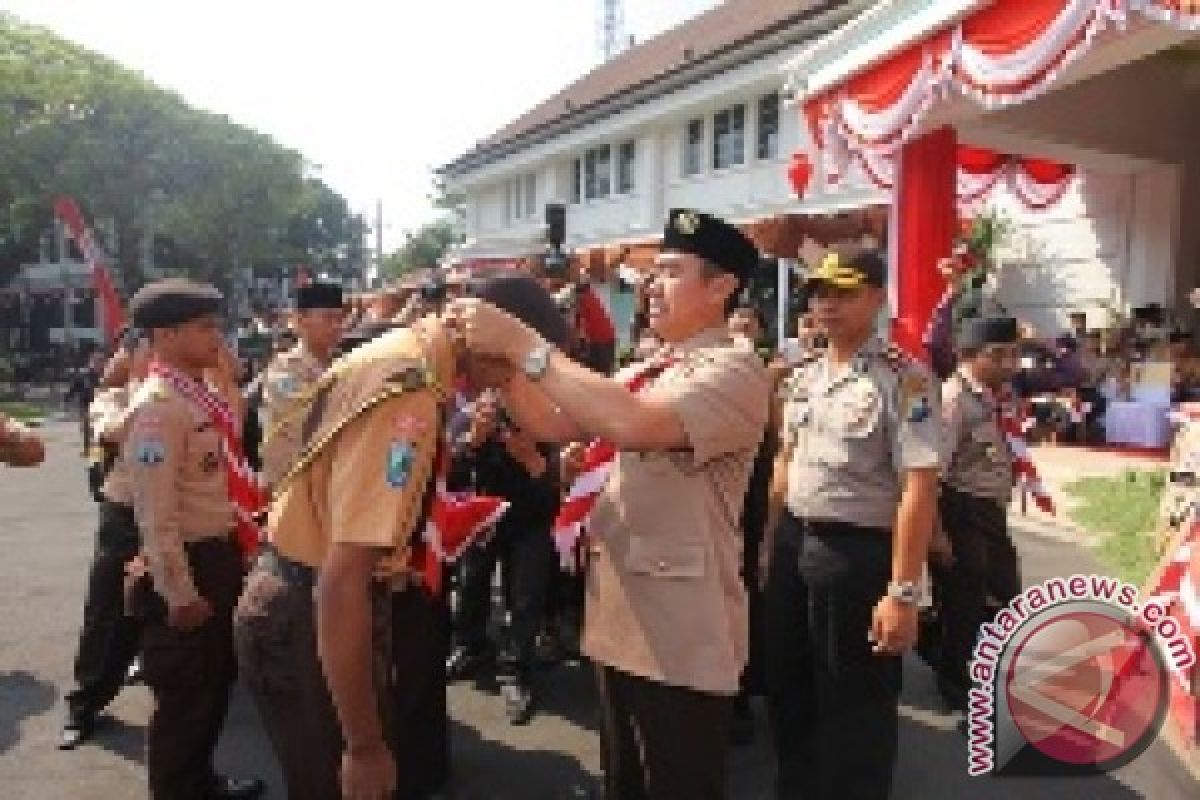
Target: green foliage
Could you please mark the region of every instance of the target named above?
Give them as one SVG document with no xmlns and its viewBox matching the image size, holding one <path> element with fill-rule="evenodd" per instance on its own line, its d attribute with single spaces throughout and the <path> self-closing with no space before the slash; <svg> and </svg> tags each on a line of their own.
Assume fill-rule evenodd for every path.
<svg viewBox="0 0 1200 800">
<path fill-rule="evenodd" d="M 44 413 L 42 409 L 28 403 L 16 401 L 9 401 L 7 402 L 0 402 L 0 412 L 18 421 L 27 422 L 39 421 L 44 417 Z"/>
<path fill-rule="evenodd" d="M 177 95 L 154 86 L 141 75 L 45 31 L 0 15 L 0 286 L 20 263 L 36 259 L 39 238 L 50 222 L 52 198 L 61 193 L 75 197 L 89 221 L 111 220 L 115 241 L 106 242 L 128 287 L 141 283 L 142 244 L 153 229 L 155 264 L 227 285 L 231 267 L 282 267 L 302 263 L 318 269 L 361 264 L 363 221 L 349 211 L 344 200 L 315 176 L 300 154 L 219 115 L 191 108 Z"/>
<path fill-rule="evenodd" d="M 1157 561 L 1154 532 L 1159 505 L 1165 482 L 1165 473 L 1161 471 L 1140 471 L 1130 469 L 1115 477 L 1086 477 L 1067 485 L 1064 491 L 1081 502 L 1069 515 L 1075 522 L 1089 531 L 1103 536 L 1097 552 L 1100 559 L 1123 579 L 1139 584 L 1146 579 Z"/>
<path fill-rule="evenodd" d="M 450 245 L 458 242 L 462 239 L 457 222 L 452 217 L 442 217 L 407 233 L 404 244 L 397 250 L 385 256 L 383 263 L 383 272 L 389 276 L 396 277 L 412 271 L 436 266 Z"/>
</svg>

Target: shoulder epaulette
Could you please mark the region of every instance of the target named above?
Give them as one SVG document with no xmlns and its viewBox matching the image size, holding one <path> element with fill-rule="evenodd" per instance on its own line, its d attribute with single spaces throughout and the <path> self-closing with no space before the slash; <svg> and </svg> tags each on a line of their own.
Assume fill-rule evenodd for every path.
<svg viewBox="0 0 1200 800">
<path fill-rule="evenodd" d="M 912 365 L 913 361 L 911 356 L 895 344 L 889 344 L 885 350 L 880 354 L 885 363 L 895 371 L 900 371 Z"/>
</svg>

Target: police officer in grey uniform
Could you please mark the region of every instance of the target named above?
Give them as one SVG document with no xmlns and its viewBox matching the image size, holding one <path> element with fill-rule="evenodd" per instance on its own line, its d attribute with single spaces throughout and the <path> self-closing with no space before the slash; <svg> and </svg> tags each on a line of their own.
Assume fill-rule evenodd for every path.
<svg viewBox="0 0 1200 800">
<path fill-rule="evenodd" d="M 884 798 L 889 794 L 897 740 L 897 711 L 902 655 L 916 640 L 918 587 L 935 515 L 940 457 L 938 387 L 928 370 L 874 336 L 874 324 L 884 301 L 885 264 L 875 252 L 831 253 L 809 277 L 808 289 L 816 326 L 827 336 L 828 348 L 809 355 L 783 383 L 781 445 L 772 485 L 773 516 L 777 521 L 765 597 L 768 704 L 778 761 L 777 788 L 779 798 Z"/>
<path fill-rule="evenodd" d="M 1013 488 L 1012 456 L 999 425 L 996 395 L 1016 370 L 1018 333 L 1016 319 L 1004 317 L 964 319 L 957 341 L 959 367 L 943 386 L 943 415 L 947 456 L 939 501 L 940 523 L 950 543 L 952 562 L 932 570 L 937 582 L 943 645 L 938 674 L 938 688 L 951 708 L 965 709 L 968 661 L 980 626 L 985 620 L 989 594 L 1002 606 L 1013 600 L 1020 588 L 1017 553 L 1007 531 L 1006 510 Z"/>
</svg>

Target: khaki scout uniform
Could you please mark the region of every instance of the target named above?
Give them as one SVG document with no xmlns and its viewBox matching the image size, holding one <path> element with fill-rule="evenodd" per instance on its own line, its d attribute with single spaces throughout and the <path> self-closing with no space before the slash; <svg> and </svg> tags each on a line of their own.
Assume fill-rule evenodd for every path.
<svg viewBox="0 0 1200 800">
<path fill-rule="evenodd" d="M 99 521 L 93 559 L 89 572 L 83 619 L 74 666 L 75 687 L 66 693 L 67 719 L 61 747 L 70 749 L 90 733 L 97 714 L 106 707 L 121 689 L 140 642 L 141 624 L 124 611 L 124 576 L 126 564 L 136 556 L 139 548 L 139 537 L 131 503 L 133 490 L 119 454 L 126 436 L 127 414 L 134 390 L 131 386 L 99 390 L 88 409 L 93 437 L 89 478 L 96 495 Z"/>
<path fill-rule="evenodd" d="M 259 412 L 261 428 L 265 435 L 262 450 L 262 476 L 268 487 L 274 487 L 295 462 L 301 447 L 301 420 L 297 418 L 296 411 L 325 370 L 325 366 L 314 357 L 302 343 L 288 352 L 280 354 L 268 365 L 263 379 L 262 402 Z"/>
<path fill-rule="evenodd" d="M 234 522 L 220 435 L 203 412 L 159 378 L 151 376 L 135 393 L 121 458 L 128 477 L 128 491 L 155 591 L 170 608 L 190 604 L 202 597 L 212 606 L 212 616 L 196 630 L 182 631 L 168 626 L 164 614 L 149 612 L 143 635 L 143 672 L 156 700 L 148 731 L 148 770 L 151 794 L 155 798 L 194 797 L 212 778 L 211 760 L 226 712 L 236 671 L 232 645 L 232 612 L 241 584 L 241 558 L 231 537 Z M 118 488 L 110 485 L 115 503 L 125 501 Z"/>
<path fill-rule="evenodd" d="M 896 750 L 900 657 L 873 655 L 867 637 L 874 607 L 886 593 L 891 574 L 892 535 L 906 470 L 939 467 L 941 424 L 937 385 L 927 368 L 872 337 L 848 363 L 837 368 L 825 353 L 813 355 L 793 370 L 780 389 L 783 401 L 782 446 L 790 449 L 785 516 L 775 540 L 765 598 L 768 698 L 776 735 L 778 795 L 782 798 L 886 797 L 889 791 Z"/>
<path fill-rule="evenodd" d="M 711 329 L 672 348 L 673 363 L 642 392 L 644 396 L 668 403 L 681 418 L 691 446 L 687 451 L 620 452 L 592 517 L 593 544 L 588 572 L 583 650 L 594 660 L 620 671 L 670 685 L 730 696 L 737 692 L 739 675 L 747 657 L 747 600 L 740 576 L 741 541 L 738 523 L 751 468 L 766 423 L 769 391 L 765 369 L 755 352 L 735 344 L 722 329 Z"/>
<path fill-rule="evenodd" d="M 452 384 L 452 359 L 446 338 L 425 342 L 411 329 L 396 329 L 364 344 L 335 363 L 298 416 L 300 456 L 278 485 L 266 525 L 272 545 L 251 575 L 235 616 L 239 659 L 284 772 L 290 799 L 339 797 L 338 771 L 343 748 L 340 726 L 317 657 L 314 603 L 316 572 L 335 543 L 388 549 L 376 589 L 376 681 L 390 743 L 399 763 L 400 798 L 420 796 L 444 780 L 447 756 L 444 667 L 449 636 L 440 602 L 413 584 L 409 550 L 423 523 L 439 444 L 441 388 Z"/>
<path fill-rule="evenodd" d="M 999 425 L 997 408 L 991 394 L 962 367 L 943 385 L 946 455 L 938 518 L 950 541 L 954 559 L 950 566 L 934 568 L 943 632 L 942 660 L 938 670 L 943 693 L 956 705 L 964 702 L 969 683 L 967 668 L 979 627 L 987 618 L 987 597 L 991 596 L 1003 607 L 1020 591 L 1018 557 L 1007 530 L 1006 512 L 1014 484 L 1011 453 Z"/>
</svg>

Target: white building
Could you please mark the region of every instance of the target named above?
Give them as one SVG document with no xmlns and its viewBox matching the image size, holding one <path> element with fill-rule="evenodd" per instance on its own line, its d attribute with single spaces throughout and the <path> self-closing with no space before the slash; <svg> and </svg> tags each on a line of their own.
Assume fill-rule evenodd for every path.
<svg viewBox="0 0 1200 800">
<path fill-rule="evenodd" d="M 982 0 L 831 2 L 729 0 L 600 66 L 440 169 L 450 185 L 467 196 L 466 241 L 452 256 L 460 261 L 533 258 L 544 250 L 546 204 L 566 204 L 566 245 L 591 269 L 633 257 L 643 245 L 650 251 L 670 207 L 693 206 L 744 224 L 766 254 L 795 259 L 806 236 L 823 242 L 865 234 L 882 235 L 891 192 L 877 187 L 860 168 L 850 170 L 838 186 L 826 182 L 821 154 L 801 111 L 804 102 L 989 3 Z M 1093 326 L 1108 324 L 1109 308 L 1123 314 L 1138 304 L 1159 303 L 1187 318 L 1181 296 L 1194 284 L 1200 263 L 1200 242 L 1180 220 L 1198 205 L 1197 154 L 1187 132 L 1196 130 L 1200 70 L 1186 32 L 1137 17 L 1125 27 L 1093 25 L 1094 48 L 1062 73 L 1050 95 L 997 110 L 962 100 L 947 102 L 921 121 L 921 132 L 949 122 L 960 142 L 1016 155 L 1055 159 L 1077 166 L 1079 177 L 1050 209 L 1031 213 L 1001 187 L 987 201 L 1010 215 L 1017 229 L 999 276 L 999 299 L 1048 333 L 1063 326 L 1068 310 L 1085 309 Z M 1100 8 L 1154 6 L 1154 0 L 1064 0 L 1060 27 Z M 802 198 L 788 177 L 793 154 L 810 154 L 817 166 Z M 864 207 L 876 213 L 823 216 Z"/>
</svg>

